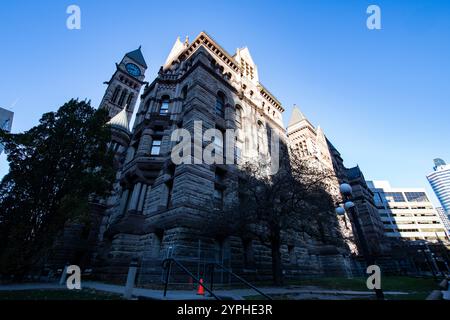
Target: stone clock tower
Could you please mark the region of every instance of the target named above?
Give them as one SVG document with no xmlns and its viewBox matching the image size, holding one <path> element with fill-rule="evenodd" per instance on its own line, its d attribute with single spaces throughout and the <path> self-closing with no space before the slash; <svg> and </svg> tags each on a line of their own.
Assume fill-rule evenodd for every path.
<svg viewBox="0 0 450 320">
<path fill-rule="evenodd" d="M 129 123 L 142 86 L 144 84 L 145 72 L 147 68 L 147 65 L 141 51 L 141 46 L 137 50 L 127 53 L 119 64 L 116 64 L 116 70 L 110 81 L 105 83 L 108 86 L 99 108 L 104 108 L 108 110 L 111 119 L 124 109 L 126 109 L 127 122 Z"/>
</svg>

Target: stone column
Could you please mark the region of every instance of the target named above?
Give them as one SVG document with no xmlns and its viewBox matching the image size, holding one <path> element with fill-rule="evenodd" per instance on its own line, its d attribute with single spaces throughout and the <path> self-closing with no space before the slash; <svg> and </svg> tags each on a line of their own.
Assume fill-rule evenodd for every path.
<svg viewBox="0 0 450 320">
<path fill-rule="evenodd" d="M 128 210 L 136 210 L 138 205 L 139 197 L 141 191 L 142 185 L 142 183 L 138 183 L 136 184 L 135 185 L 133 191 L 128 208 Z"/>
<path fill-rule="evenodd" d="M 124 298 L 128 300 L 132 298 L 133 289 L 135 285 L 137 270 L 138 265 L 137 261 L 133 260 L 130 264 L 129 271 L 128 270 L 127 280 L 124 292 Z"/>
<path fill-rule="evenodd" d="M 133 160 L 135 153 L 134 147 L 129 147 L 127 151 L 125 163 L 128 163 Z"/>
<path fill-rule="evenodd" d="M 127 201 L 129 194 L 129 190 L 127 189 L 125 189 L 122 194 L 121 198 L 119 211 L 118 214 L 119 216 L 123 214 L 124 214 L 126 208 L 125 207 L 127 203 Z"/>
<path fill-rule="evenodd" d="M 144 211 L 143 210 L 144 203 L 147 191 L 148 186 L 145 183 L 142 187 L 140 195 L 139 200 L 137 211 L 140 212 Z"/>
<path fill-rule="evenodd" d="M 142 134 L 139 145 L 137 153 L 138 156 L 146 156 L 150 155 L 151 148 L 152 142 L 152 138 L 153 130 L 149 129 L 145 129 Z"/>
</svg>

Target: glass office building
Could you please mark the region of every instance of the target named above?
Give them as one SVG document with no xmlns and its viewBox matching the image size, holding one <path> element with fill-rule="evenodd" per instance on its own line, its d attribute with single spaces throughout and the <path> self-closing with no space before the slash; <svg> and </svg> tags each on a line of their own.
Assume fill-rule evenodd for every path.
<svg viewBox="0 0 450 320">
<path fill-rule="evenodd" d="M 450 165 L 445 163 L 445 161 L 441 159 L 435 159 L 434 162 L 435 166 L 434 167 L 434 171 L 426 176 L 431 186 L 447 215 L 450 214 Z"/>
<path fill-rule="evenodd" d="M 434 207 L 424 189 L 418 188 L 393 188 L 388 181 L 368 181 L 367 183 L 374 195 L 374 201 L 383 224 L 384 228 L 385 236 L 395 238 L 414 241 L 419 240 L 435 241 L 439 239 L 444 241 L 447 237 L 447 231 L 441 220 L 438 213 Z"/>
<path fill-rule="evenodd" d="M 0 109 L 0 129 L 2 129 L 9 132 L 11 130 L 13 118 L 14 113 L 8 110 L 1 108 Z M 4 145 L 0 144 L 0 155 L 3 151 L 3 146 Z"/>
</svg>

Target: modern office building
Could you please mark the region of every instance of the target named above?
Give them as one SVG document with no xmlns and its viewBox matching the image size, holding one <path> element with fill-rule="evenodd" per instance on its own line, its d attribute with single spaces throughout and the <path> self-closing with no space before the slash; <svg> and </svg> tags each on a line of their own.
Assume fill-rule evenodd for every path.
<svg viewBox="0 0 450 320">
<path fill-rule="evenodd" d="M 442 221 L 433 205 L 430 201 L 425 189 L 419 188 L 392 188 L 388 181 L 368 181 L 368 185 L 374 194 L 374 200 L 384 226 L 385 234 L 387 237 L 405 240 L 420 240 L 435 241 L 439 239 L 443 240 L 447 238 L 446 231 Z"/>
<path fill-rule="evenodd" d="M 442 221 L 446 229 L 447 233 L 447 234 L 450 238 L 450 217 L 446 211 L 441 207 L 437 207 L 436 210 Z"/>
<path fill-rule="evenodd" d="M 11 130 L 14 113 L 8 110 L 4 109 L 0 107 L 0 129 L 4 130 L 9 132 Z M 0 144 L 0 155 L 3 151 L 3 147 L 4 148 L 2 144 Z"/>
<path fill-rule="evenodd" d="M 434 171 L 426 176 L 430 184 L 441 204 L 447 215 L 450 214 L 450 164 L 446 164 L 444 160 L 438 158 L 434 160 Z"/>
</svg>

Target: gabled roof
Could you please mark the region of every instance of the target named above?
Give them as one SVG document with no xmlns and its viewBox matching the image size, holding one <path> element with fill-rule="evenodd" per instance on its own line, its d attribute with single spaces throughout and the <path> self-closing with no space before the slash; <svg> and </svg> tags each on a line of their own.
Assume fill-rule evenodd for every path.
<svg viewBox="0 0 450 320">
<path fill-rule="evenodd" d="M 139 48 L 126 54 L 127 57 L 133 60 L 137 63 L 146 68 L 147 68 L 147 64 L 146 63 L 141 50 L 141 45 Z"/>
<path fill-rule="evenodd" d="M 290 127 L 306 119 L 306 118 L 297 106 L 294 106 L 294 108 L 289 122 L 288 127 Z"/>
<path fill-rule="evenodd" d="M 205 47 L 223 62 L 236 72 L 240 74 L 241 67 L 239 62 L 235 59 L 237 55 L 232 56 L 224 49 L 210 36 L 206 32 L 202 31 L 181 53 L 178 57 L 181 60 L 187 59 L 190 56 L 201 46 Z M 269 92 L 258 80 L 258 86 L 262 95 L 272 103 L 274 107 L 275 107 L 282 112 L 285 112 L 280 102 L 276 99 L 274 95 Z M 245 52 L 249 53 L 248 48 Z"/>
<path fill-rule="evenodd" d="M 129 128 L 127 113 L 126 108 L 124 108 L 124 109 L 112 118 L 108 123 L 110 125 L 117 128 L 124 130 L 128 132 L 130 131 Z"/>
<path fill-rule="evenodd" d="M 187 45 L 187 41 L 183 44 L 180 39 L 180 37 L 178 37 L 173 46 L 170 53 L 169 54 L 164 65 L 164 67 L 165 67 L 169 66 L 172 62 L 172 61 L 177 59 L 180 54 L 186 49 Z"/>
<path fill-rule="evenodd" d="M 346 171 L 347 177 L 351 180 L 353 180 L 363 176 L 361 171 L 359 167 L 360 166 L 355 166 L 357 167 L 349 168 Z"/>
<path fill-rule="evenodd" d="M 231 55 L 225 50 L 210 36 L 206 32 L 202 31 L 194 40 L 193 42 L 189 44 L 185 51 L 180 55 L 180 58 L 184 58 L 188 57 L 201 45 L 205 46 L 217 56 L 231 68 L 238 72 L 240 69 L 239 65 Z"/>
</svg>

